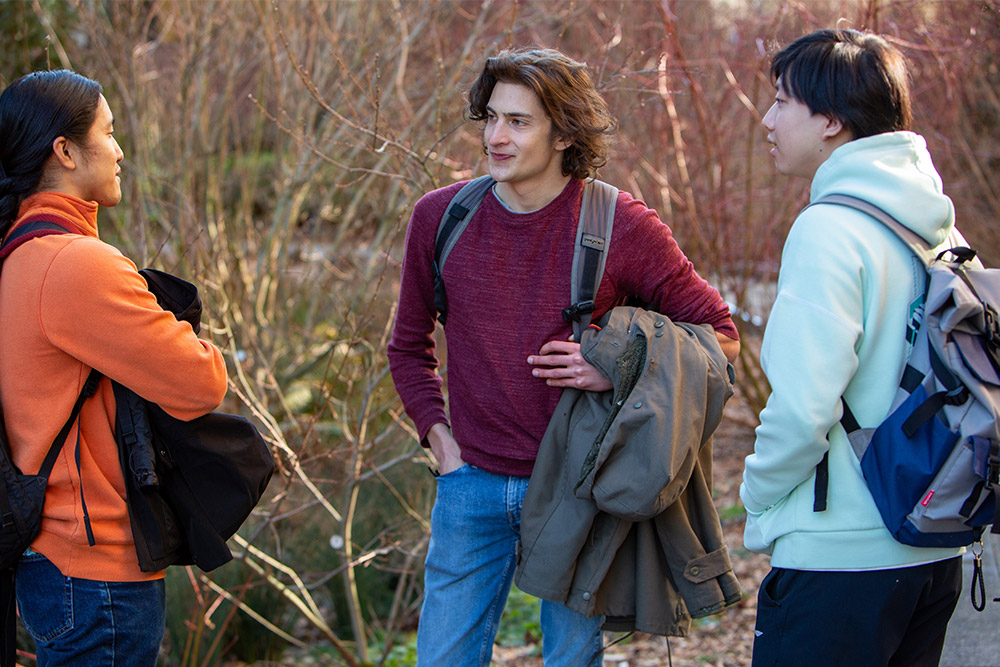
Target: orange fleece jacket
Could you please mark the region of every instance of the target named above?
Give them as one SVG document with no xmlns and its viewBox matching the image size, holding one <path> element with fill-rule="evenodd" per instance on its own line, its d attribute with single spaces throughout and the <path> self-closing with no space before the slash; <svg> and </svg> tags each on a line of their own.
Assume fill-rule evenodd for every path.
<svg viewBox="0 0 1000 667">
<path fill-rule="evenodd" d="M 75 460 L 77 427 L 72 428 L 48 481 L 41 531 L 31 547 L 51 560 L 65 576 L 107 581 L 137 581 L 161 578 L 164 572 L 144 573 L 139 570 L 125 499 L 125 487 L 114 436 L 116 407 L 110 377 L 180 419 L 189 420 L 214 410 L 225 395 L 227 380 L 224 359 L 215 346 L 198 338 L 191 327 L 160 308 L 134 264 L 116 249 L 98 239 L 96 204 L 53 191 L 34 194 L 23 202 L 14 228 L 29 216 L 44 215 L 56 218 L 77 233 L 46 236 L 28 241 L 4 260 L 0 277 L 0 399 L 15 463 L 25 473 L 36 473 L 51 442 L 65 422 L 92 367 L 104 374 L 96 394 L 83 404 L 80 421 L 80 475 Z M 89 547 L 81 505 L 80 478 L 97 545 Z"/>
</svg>

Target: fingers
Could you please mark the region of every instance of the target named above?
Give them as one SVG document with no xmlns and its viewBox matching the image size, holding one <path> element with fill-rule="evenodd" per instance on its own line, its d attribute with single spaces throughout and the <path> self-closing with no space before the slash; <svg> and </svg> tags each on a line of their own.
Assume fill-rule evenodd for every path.
<svg viewBox="0 0 1000 667">
<path fill-rule="evenodd" d="M 537 378 L 544 379 L 547 385 L 554 387 L 571 387 L 588 390 L 601 391 L 611 388 L 611 383 L 602 373 L 584 359 L 578 343 L 555 340 L 544 344 L 537 355 L 528 356 L 527 361 L 532 367 L 532 375 Z"/>
<path fill-rule="evenodd" d="M 552 340 L 546 343 L 540 349 L 539 354 L 543 355 L 550 354 L 571 354 L 579 352 L 580 345 L 571 341 Z"/>
<path fill-rule="evenodd" d="M 557 366 L 564 366 L 583 363 L 583 358 L 580 352 L 580 345 L 567 341 L 551 341 L 544 344 L 537 355 L 528 356 L 527 362 L 532 365 Z"/>
</svg>

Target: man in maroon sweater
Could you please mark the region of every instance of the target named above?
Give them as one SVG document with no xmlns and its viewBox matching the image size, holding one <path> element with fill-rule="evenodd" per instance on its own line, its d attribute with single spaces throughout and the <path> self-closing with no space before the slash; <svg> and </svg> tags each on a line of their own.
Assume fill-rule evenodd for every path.
<svg viewBox="0 0 1000 667">
<path fill-rule="evenodd" d="M 484 150 L 495 186 L 489 191 L 442 268 L 448 296 L 447 341 L 449 407 L 446 411 L 432 333 L 436 327 L 432 265 L 437 227 L 449 202 L 464 182 L 428 193 L 417 202 L 408 227 L 397 316 L 388 351 L 393 381 L 423 443 L 431 449 L 440 469 L 425 571 L 425 595 L 418 634 L 418 665 L 489 665 L 494 639 L 515 569 L 521 504 L 540 442 L 564 386 L 595 391 L 611 389 L 611 382 L 584 360 L 561 311 L 570 303 L 571 268 L 584 180 L 607 162 L 608 142 L 617 125 L 584 66 L 553 50 L 506 51 L 488 60 L 469 93 L 468 118 L 484 122 Z M 711 326 L 730 361 L 739 353 L 738 333 L 718 292 L 698 275 L 654 210 L 620 191 L 603 276 L 595 301 L 594 321 L 629 297 L 636 297 L 674 320 Z M 603 618 L 587 618 L 558 603 L 542 601 L 543 656 L 546 665 L 601 665 Z"/>
</svg>

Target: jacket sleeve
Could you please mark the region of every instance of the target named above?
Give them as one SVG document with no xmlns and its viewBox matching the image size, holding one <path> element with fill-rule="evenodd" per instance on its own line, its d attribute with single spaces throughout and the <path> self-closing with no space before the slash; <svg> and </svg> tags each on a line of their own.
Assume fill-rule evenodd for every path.
<svg viewBox="0 0 1000 667">
<path fill-rule="evenodd" d="M 863 311 L 864 264 L 854 239 L 837 238 L 838 231 L 820 210 L 810 209 L 801 215 L 791 229 L 782 254 L 778 293 L 766 329 L 760 358 L 772 391 L 757 428 L 754 453 L 747 457 L 740 496 L 751 518 L 786 498 L 796 487 L 812 478 L 816 466 L 829 449 L 828 434 L 841 417 L 840 399 L 859 365 L 856 349 L 863 334 Z"/>
<path fill-rule="evenodd" d="M 224 398 L 227 384 L 225 363 L 221 353 L 215 346 L 197 337 L 189 323 L 181 322 L 160 307 L 132 262 L 111 246 L 93 238 L 79 238 L 66 245 L 54 259 L 47 272 L 40 291 L 39 317 L 43 334 L 56 347 L 137 393 L 179 419 L 189 420 L 214 410 Z"/>
</svg>

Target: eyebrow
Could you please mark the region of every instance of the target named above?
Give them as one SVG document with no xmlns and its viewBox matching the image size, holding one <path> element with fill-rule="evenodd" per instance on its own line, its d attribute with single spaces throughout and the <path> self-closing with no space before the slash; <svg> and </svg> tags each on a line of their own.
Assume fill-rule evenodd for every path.
<svg viewBox="0 0 1000 667">
<path fill-rule="evenodd" d="M 503 112 L 499 112 L 491 106 L 487 105 L 486 110 L 496 115 L 504 115 L 508 117 L 521 118 L 527 118 L 529 119 L 533 117 L 530 113 L 517 111 Z"/>
</svg>

